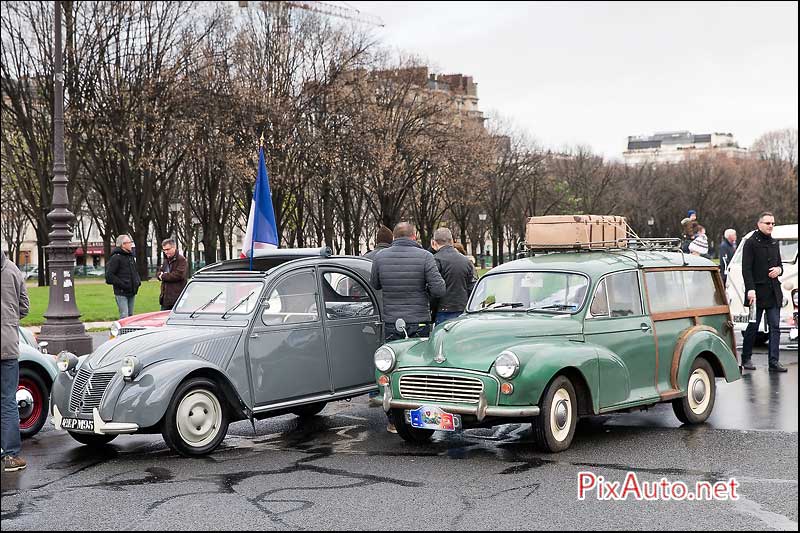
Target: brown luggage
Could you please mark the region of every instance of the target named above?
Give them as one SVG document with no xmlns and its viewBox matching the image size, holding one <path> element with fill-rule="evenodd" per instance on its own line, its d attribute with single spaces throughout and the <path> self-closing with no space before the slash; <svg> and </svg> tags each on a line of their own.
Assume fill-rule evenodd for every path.
<svg viewBox="0 0 800 533">
<path fill-rule="evenodd" d="M 540 248 L 607 247 L 624 247 L 627 243 L 616 241 L 626 238 L 627 223 L 624 217 L 616 216 L 576 215 L 533 216 L 529 218 L 526 227 L 526 245 L 532 249 Z"/>
</svg>

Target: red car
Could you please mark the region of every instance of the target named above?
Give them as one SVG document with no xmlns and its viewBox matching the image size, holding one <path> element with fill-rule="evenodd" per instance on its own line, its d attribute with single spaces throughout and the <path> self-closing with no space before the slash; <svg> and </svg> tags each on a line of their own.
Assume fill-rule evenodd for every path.
<svg viewBox="0 0 800 533">
<path fill-rule="evenodd" d="M 112 339 L 130 332 L 148 328 L 160 327 L 164 326 L 170 314 L 169 310 L 165 311 L 159 311 L 139 314 L 127 317 L 114 322 L 111 326 L 110 331 L 110 338 Z"/>
</svg>

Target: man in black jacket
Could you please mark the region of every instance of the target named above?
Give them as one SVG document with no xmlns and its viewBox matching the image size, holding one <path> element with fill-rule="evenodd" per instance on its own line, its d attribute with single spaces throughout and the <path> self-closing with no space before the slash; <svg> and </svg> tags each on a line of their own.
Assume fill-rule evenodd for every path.
<svg viewBox="0 0 800 533">
<path fill-rule="evenodd" d="M 430 305 L 430 297 L 439 298 L 445 295 L 445 282 L 439 272 L 432 254 L 422 248 L 416 240 L 416 231 L 413 225 L 407 222 L 400 222 L 394 229 L 392 246 L 383 250 L 374 257 L 371 274 L 371 284 L 377 290 L 382 290 L 384 317 L 384 334 L 386 341 L 404 338 L 403 334 L 395 329 L 396 320 L 402 318 L 406 323 L 408 337 L 425 337 L 429 335 L 431 322 Z"/>
<path fill-rule="evenodd" d="M 725 230 L 723 239 L 719 247 L 719 264 L 721 276 L 724 284 L 726 283 L 727 275 L 727 269 L 734 255 L 737 248 L 737 234 L 735 230 L 731 228 Z"/>
<path fill-rule="evenodd" d="M 116 301 L 121 319 L 134 314 L 134 304 L 136 295 L 141 282 L 136 266 L 136 262 L 132 253 L 133 241 L 129 235 L 123 234 L 118 237 L 116 241 L 117 248 L 112 251 L 111 257 L 106 266 L 106 283 L 113 286 Z"/>
<path fill-rule="evenodd" d="M 453 245 L 452 231 L 447 228 L 439 228 L 434 233 L 431 246 L 436 252 L 434 256 L 437 265 L 446 285 L 446 294 L 437 300 L 437 309 L 435 319 L 435 323 L 441 323 L 462 314 L 466 306 L 469 296 L 476 281 L 474 267 L 467 257 L 458 252 Z"/>
<path fill-rule="evenodd" d="M 373 260 L 379 252 L 391 246 L 393 242 L 393 234 L 391 229 L 381 224 L 376 235 L 376 247 L 372 250 L 364 254 L 363 257 Z"/>
<path fill-rule="evenodd" d="M 762 212 L 758 220 L 758 229 L 743 243 L 742 258 L 742 272 L 746 290 L 745 304 L 756 305 L 756 321 L 749 323 L 744 334 L 742 353 L 742 364 L 744 369 L 755 370 L 755 366 L 751 360 L 752 350 L 763 312 L 766 312 L 769 331 L 769 371 L 781 372 L 788 371 L 779 362 L 780 322 L 780 309 L 783 298 L 779 277 L 783 273 L 782 264 L 778 242 L 771 237 L 775 221 L 772 212 Z"/>
</svg>

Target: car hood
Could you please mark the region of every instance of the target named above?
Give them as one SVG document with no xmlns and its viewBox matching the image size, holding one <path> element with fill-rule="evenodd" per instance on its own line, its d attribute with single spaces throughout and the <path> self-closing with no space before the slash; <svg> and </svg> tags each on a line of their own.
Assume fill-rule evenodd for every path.
<svg viewBox="0 0 800 533">
<path fill-rule="evenodd" d="M 117 364 L 126 356 L 132 355 L 137 357 L 144 366 L 160 360 L 197 357 L 209 360 L 223 361 L 235 347 L 242 333 L 240 328 L 223 328 L 188 326 L 166 326 L 161 328 L 147 329 L 131 333 L 106 342 L 89 356 L 87 363 L 91 369 L 95 370 Z"/>
<path fill-rule="evenodd" d="M 573 315 L 564 315 L 488 312 L 483 312 L 464 316 L 437 326 L 428 340 L 414 345 L 398 358 L 398 367 L 427 366 L 434 366 L 438 368 L 460 368 L 486 372 L 490 370 L 496 358 L 503 350 L 516 345 L 534 342 L 546 342 L 551 339 L 580 336 L 582 332 L 581 321 Z M 446 360 L 442 363 L 435 362 L 434 358 L 441 353 Z"/>
</svg>

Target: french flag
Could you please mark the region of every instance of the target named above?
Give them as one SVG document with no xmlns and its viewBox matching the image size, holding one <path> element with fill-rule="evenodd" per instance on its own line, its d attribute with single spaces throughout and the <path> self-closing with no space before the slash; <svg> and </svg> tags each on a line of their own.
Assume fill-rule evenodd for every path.
<svg viewBox="0 0 800 533">
<path fill-rule="evenodd" d="M 259 170 L 252 201 L 245 235 L 243 240 L 242 253 L 240 257 L 244 258 L 250 256 L 252 270 L 253 250 L 264 249 L 275 249 L 279 244 L 268 176 L 265 162 L 263 146 L 259 150 Z"/>
</svg>

